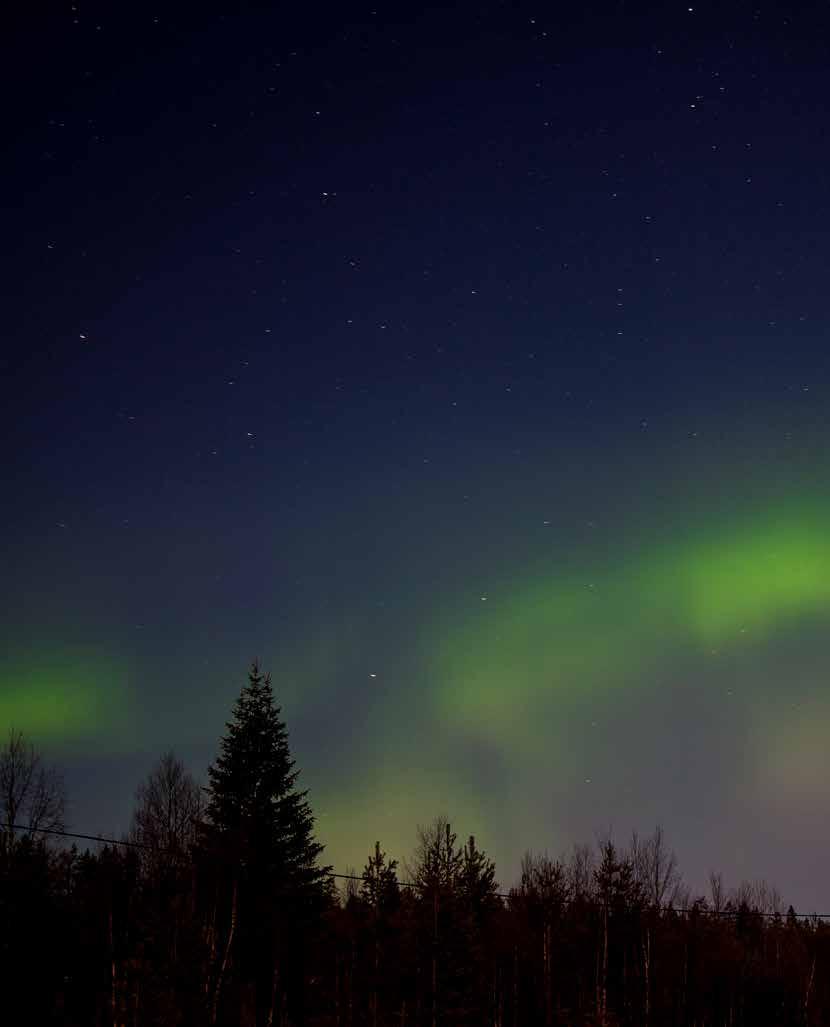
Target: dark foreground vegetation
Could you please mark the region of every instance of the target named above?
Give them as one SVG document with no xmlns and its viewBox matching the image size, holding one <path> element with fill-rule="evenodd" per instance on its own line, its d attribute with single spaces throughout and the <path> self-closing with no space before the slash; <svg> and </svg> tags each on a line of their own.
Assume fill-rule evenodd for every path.
<svg viewBox="0 0 830 1027">
<path fill-rule="evenodd" d="M 139 789 L 128 844 L 80 851 L 53 833 L 63 828 L 63 799 L 60 782 L 19 734 L 11 733 L 0 762 L 0 1022 L 10 1025 L 142 1025 L 297 1027 L 535 1027 L 605 1025 L 701 1027 L 751 1027 L 830 1024 L 830 927 L 783 912 L 775 891 L 763 885 L 743 885 L 727 895 L 715 874 L 707 898 L 687 894 L 660 829 L 620 850 L 609 838 L 592 847 L 577 847 L 563 861 L 528 853 L 517 886 L 500 893 L 493 864 L 470 837 L 462 843 L 443 818 L 418 829 L 416 849 L 403 874 L 377 844 L 355 880 L 335 880 L 323 864 L 306 795 L 298 790 L 286 732 L 267 677 L 255 665 L 235 706 L 204 790 L 169 753 Z"/>
</svg>

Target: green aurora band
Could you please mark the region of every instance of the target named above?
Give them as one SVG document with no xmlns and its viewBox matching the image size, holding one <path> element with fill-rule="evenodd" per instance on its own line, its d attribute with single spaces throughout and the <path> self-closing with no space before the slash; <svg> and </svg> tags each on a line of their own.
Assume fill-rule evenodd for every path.
<svg viewBox="0 0 830 1027">
<path fill-rule="evenodd" d="M 632 555 L 608 568 L 594 568 L 581 575 L 532 577 L 518 586 L 489 594 L 476 613 L 449 631 L 433 628 L 429 658 L 436 714 L 495 742 L 510 735 L 510 725 L 526 719 L 535 707 L 553 698 L 558 703 L 617 692 L 621 687 L 649 683 L 647 671 L 661 665 L 671 652 L 695 647 L 702 652 L 715 652 L 750 635 L 768 637 L 798 621 L 830 609 L 830 518 L 816 505 L 775 511 L 717 533 L 697 534 L 680 545 L 663 545 Z"/>
<path fill-rule="evenodd" d="M 529 780 L 545 780 L 539 771 L 557 766 L 567 773 L 584 759 L 601 757 L 597 740 L 569 738 L 568 714 L 589 709 L 610 715 L 637 696 L 646 696 L 678 666 L 705 676 L 706 662 L 719 654 L 749 652 L 830 618 L 830 504 L 820 501 L 784 504 L 756 514 L 710 521 L 599 561 L 579 548 L 563 568 L 535 568 L 489 589 L 485 601 L 466 592 L 428 610 L 411 652 L 412 680 L 389 681 L 372 697 L 360 759 L 335 779 L 320 776 L 305 759 L 304 775 L 318 814 L 321 837 L 338 863 L 361 864 L 376 836 L 398 857 L 411 849 L 415 825 L 440 812 L 462 817 L 461 832 L 472 830 L 496 850 L 511 811 L 518 829 L 540 799 L 534 792 L 521 800 L 490 792 L 479 776 L 479 763 L 464 764 L 464 743 L 482 747 L 500 762 L 514 794 Z M 47 659 L 28 653 L 0 666 L 0 724 L 17 727 L 53 752 L 85 751 L 92 742 L 97 753 L 155 752 L 154 721 L 135 716 L 126 668 L 89 651 L 65 647 Z M 830 711 L 820 689 L 807 713 L 777 709 L 772 691 L 752 713 L 749 727 L 759 781 L 784 798 L 812 787 L 826 761 L 820 739 Z M 323 642 L 306 663 L 299 645 L 289 661 L 295 674 L 274 666 L 276 687 L 296 688 L 286 713 L 309 715 L 340 697 L 339 664 L 344 652 L 363 664 L 374 634 L 370 615 L 353 610 L 308 633 Z M 803 759 L 791 768 L 792 754 L 805 731 L 813 741 Z M 771 749 L 767 741 L 774 730 L 787 741 Z M 226 710 L 217 706 L 217 725 Z"/>
<path fill-rule="evenodd" d="M 38 745 L 47 745 L 54 750 L 94 740 L 98 751 L 122 749 L 129 744 L 127 731 L 129 705 L 124 681 L 125 673 L 97 657 L 67 648 L 50 659 L 35 656 L 0 666 L 0 724 L 22 732 Z"/>
<path fill-rule="evenodd" d="M 546 781 L 581 782 L 589 766 L 617 775 L 621 754 L 607 752 L 601 735 L 586 735 L 584 725 L 597 715 L 606 723 L 637 702 L 649 703 L 652 692 L 678 676 L 720 703 L 722 689 L 736 686 L 748 703 L 728 708 L 741 716 L 745 731 L 742 742 L 749 777 L 746 801 L 760 802 L 807 787 L 822 759 L 814 753 L 791 770 L 786 760 L 803 731 L 804 714 L 790 709 L 788 691 L 774 675 L 789 672 L 788 643 L 830 620 L 830 543 L 828 502 L 801 502 L 702 522 L 674 539 L 664 536 L 600 564 L 580 550 L 571 554 L 566 571 L 537 570 L 488 590 L 485 600 L 469 593 L 430 611 L 417 640 L 414 677 L 424 683 L 404 700 L 399 687 L 377 694 L 363 764 L 337 782 L 317 782 L 321 834 L 333 852 L 358 865 L 377 836 L 397 855 L 406 855 L 414 840 L 414 825 L 440 813 L 459 818 L 460 831 L 476 830 L 499 858 L 516 859 L 507 839 L 536 821 L 546 802 Z M 815 691 L 809 718 L 825 726 L 830 715 L 819 674 L 800 669 L 800 687 Z M 481 779 L 481 759 L 483 752 L 498 771 L 488 782 Z M 789 744 L 770 748 L 770 732 L 783 732 Z"/>
</svg>

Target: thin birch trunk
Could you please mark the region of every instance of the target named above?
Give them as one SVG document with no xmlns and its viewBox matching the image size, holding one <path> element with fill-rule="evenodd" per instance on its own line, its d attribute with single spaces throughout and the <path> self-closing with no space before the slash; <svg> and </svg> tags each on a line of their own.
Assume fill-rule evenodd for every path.
<svg viewBox="0 0 830 1027">
<path fill-rule="evenodd" d="M 814 980 L 816 959 L 815 960 L 815 953 L 812 958 L 810 971 L 805 991 L 804 1003 L 803 1004 L 805 1022 L 809 1022 L 808 1013 L 809 1002 Z"/>
<path fill-rule="evenodd" d="M 650 952 L 651 944 L 651 933 L 649 927 L 646 925 L 643 946 L 644 978 L 644 1014 L 643 1027 L 649 1027 L 650 1009 L 650 983 L 651 979 L 650 975 L 651 967 Z"/>
<path fill-rule="evenodd" d="M 339 954 L 335 954 L 335 993 L 334 997 L 335 1001 L 335 1027 L 341 1027 L 341 1002 L 340 995 L 341 985 L 340 958 Z"/>
<path fill-rule="evenodd" d="M 513 996 L 512 994 L 513 1013 L 513 1027 L 518 1027 L 519 1019 L 518 1013 L 519 1007 L 519 994 L 518 971 L 518 946 L 514 944 L 513 977 L 512 986 Z"/>
<path fill-rule="evenodd" d="M 601 1027 L 605 1027 L 606 1021 L 607 999 L 608 941 L 608 908 L 606 903 L 603 909 L 603 921 L 602 952 L 598 986 L 598 1016 Z"/>
<path fill-rule="evenodd" d="M 433 910 L 433 935 L 432 958 L 432 993 L 431 1016 L 431 1027 L 437 1027 L 437 971 L 438 949 L 438 913 L 439 909 L 437 889 L 434 893 Z"/>
<path fill-rule="evenodd" d="M 220 995 L 228 965 L 231 949 L 235 933 L 237 920 L 237 883 L 234 878 L 232 894 L 231 917 L 227 940 L 221 964 L 218 973 L 211 1005 L 210 1016 L 210 1022 L 213 1026 L 216 1022 Z"/>
<path fill-rule="evenodd" d="M 117 994 L 116 965 L 114 949 L 113 915 L 112 902 L 112 896 L 110 893 L 110 901 L 108 913 L 108 937 L 110 953 L 110 1010 L 112 1027 L 117 1027 Z"/>
</svg>

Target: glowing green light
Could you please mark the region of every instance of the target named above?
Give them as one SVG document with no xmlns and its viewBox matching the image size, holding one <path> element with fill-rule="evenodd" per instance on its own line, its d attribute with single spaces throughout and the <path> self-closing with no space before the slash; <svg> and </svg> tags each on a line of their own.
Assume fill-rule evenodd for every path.
<svg viewBox="0 0 830 1027">
<path fill-rule="evenodd" d="M 111 734 L 116 727 L 125 726 L 126 698 L 117 674 L 101 662 L 68 652 L 50 661 L 34 659 L 0 667 L 0 724 L 22 731 L 36 743 L 66 742 Z"/>
<path fill-rule="evenodd" d="M 689 628 L 705 642 L 721 642 L 746 629 L 774 629 L 789 619 L 830 606 L 830 539 L 826 527 L 830 519 L 818 517 L 811 509 L 799 512 L 789 512 L 763 520 L 744 531 L 734 531 L 710 544 L 698 545 L 680 559 L 676 572 L 680 601 L 685 604 Z"/>
<path fill-rule="evenodd" d="M 830 518 L 819 509 L 802 505 L 732 524 L 626 556 L 625 560 L 606 568 L 588 567 L 583 575 L 533 577 L 489 596 L 487 606 L 476 604 L 474 611 L 448 629 L 438 626 L 426 635 L 427 659 L 436 684 L 433 695 L 437 715 L 505 744 L 527 743 L 532 718 L 549 709 L 561 709 L 568 699 L 592 697 L 648 685 L 650 671 L 673 653 L 740 642 L 745 634 L 774 633 L 801 617 L 830 610 L 830 539 L 824 527 Z"/>
</svg>

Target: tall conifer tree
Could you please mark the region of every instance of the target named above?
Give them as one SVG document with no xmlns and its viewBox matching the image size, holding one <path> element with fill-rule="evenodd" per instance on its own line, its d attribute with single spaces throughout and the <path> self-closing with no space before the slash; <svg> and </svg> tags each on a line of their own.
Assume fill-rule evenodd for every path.
<svg viewBox="0 0 830 1027">
<path fill-rule="evenodd" d="M 208 771 L 209 785 L 206 813 L 211 827 L 235 844 L 240 861 L 244 864 L 250 862 L 273 869 L 293 888 L 322 884 L 327 872 L 316 865 L 323 848 L 313 837 L 314 818 L 305 792 L 295 788 L 299 773 L 290 752 L 286 727 L 274 698 L 270 675 L 262 673 L 255 661 L 249 672 L 249 679 L 236 701 L 226 735 L 221 739 L 219 756 Z"/>
<path fill-rule="evenodd" d="M 273 695 L 270 677 L 254 661 L 247 681 L 236 702 L 217 758 L 208 771 L 206 844 L 229 872 L 229 912 L 222 955 L 218 960 L 212 1017 L 216 1021 L 229 966 L 235 969 L 241 1004 L 254 1003 L 257 1023 L 274 1023 L 285 1003 L 302 1002 L 303 942 L 324 904 L 328 890 L 328 868 L 317 865 L 323 846 L 313 838 L 314 818 L 305 792 L 297 789 L 298 770 L 290 753 L 287 730 Z"/>
</svg>

